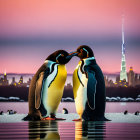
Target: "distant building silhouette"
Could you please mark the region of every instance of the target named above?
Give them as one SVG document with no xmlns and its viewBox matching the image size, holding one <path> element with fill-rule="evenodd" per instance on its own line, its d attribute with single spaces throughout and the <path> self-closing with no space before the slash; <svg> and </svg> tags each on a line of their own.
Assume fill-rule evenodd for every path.
<svg viewBox="0 0 140 140">
<path fill-rule="evenodd" d="M 120 79 L 120 76 L 117 76 L 116 78 L 116 82 L 119 83 Z"/>
<path fill-rule="evenodd" d="M 23 83 L 23 76 L 21 76 L 17 85 L 19 87 L 27 87 L 27 83 Z"/>
<path fill-rule="evenodd" d="M 109 83 L 108 78 L 107 76 L 104 76 L 105 86 L 108 87 L 109 87 Z"/>
<path fill-rule="evenodd" d="M 128 85 L 131 86 L 135 86 L 135 80 L 136 82 L 135 75 L 135 74 L 132 67 L 130 67 L 128 74 Z"/>
<path fill-rule="evenodd" d="M 140 74 L 137 78 L 137 82 L 136 82 L 135 86 L 140 85 Z"/>
<path fill-rule="evenodd" d="M 140 85 L 140 75 L 138 75 L 138 74 L 134 72 L 132 67 L 130 67 L 130 69 L 128 73 L 128 85 L 131 86 L 135 87 L 136 86 Z"/>
<path fill-rule="evenodd" d="M 15 77 L 12 77 L 12 80 L 11 85 L 12 85 L 16 86 L 17 84 L 16 80 L 15 82 Z"/>
<path fill-rule="evenodd" d="M 3 85 L 8 85 L 9 83 L 7 79 L 7 76 L 6 71 L 4 74 Z"/>
<path fill-rule="evenodd" d="M 4 72 L 4 77 L 2 78 L 0 78 L 0 83 L 1 87 L 2 85 L 6 86 L 9 85 L 9 81 L 8 81 L 6 72 Z"/>
<path fill-rule="evenodd" d="M 21 85 L 23 84 L 23 76 L 21 76 L 19 81 L 18 84 Z"/>
<path fill-rule="evenodd" d="M 112 80 L 109 80 L 109 87 L 114 87 L 115 86 Z"/>
<path fill-rule="evenodd" d="M 135 79 L 134 77 L 135 81 L 135 86 L 140 85 L 140 75 L 136 74 L 135 75 Z"/>
<path fill-rule="evenodd" d="M 12 77 L 12 83 L 15 83 L 15 77 Z"/>
<path fill-rule="evenodd" d="M 65 87 L 67 89 L 73 89 L 72 85 L 70 84 L 72 83 L 68 83 Z"/>
<path fill-rule="evenodd" d="M 27 86 L 28 88 L 31 82 L 31 78 L 29 78 L 29 80 L 27 82 Z"/>
<path fill-rule="evenodd" d="M 0 78 L 0 86 L 3 85 L 3 78 Z"/>
</svg>

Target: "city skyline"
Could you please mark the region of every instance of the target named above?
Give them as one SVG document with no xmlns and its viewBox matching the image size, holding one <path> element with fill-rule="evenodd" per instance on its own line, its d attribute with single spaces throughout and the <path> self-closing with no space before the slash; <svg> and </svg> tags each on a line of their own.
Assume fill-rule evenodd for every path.
<svg viewBox="0 0 140 140">
<path fill-rule="evenodd" d="M 0 69 L 0 73 L 4 73 L 5 69 L 7 73 L 35 73 L 40 66 L 41 66 L 48 55 L 59 49 L 64 49 L 69 52 L 75 51 L 77 47 L 84 44 L 89 46 L 93 49 L 97 62 L 100 66 L 104 73 L 113 73 L 120 72 L 121 66 L 121 21 L 122 15 L 125 15 L 125 31 L 126 63 L 126 67 L 128 73 L 129 67 L 133 67 L 133 68 L 136 73 L 140 73 L 140 66 L 138 60 L 140 60 L 140 32 L 139 28 L 140 18 L 139 12 L 140 6 L 140 0 L 106 0 L 108 1 L 100 0 L 71 0 L 66 2 L 65 0 L 56 0 L 52 1 L 46 0 L 38 1 L 40 0 L 28 0 L 23 1 L 17 0 L 8 0 L 6 1 L 0 1 Z M 73 73 L 74 70 L 79 60 L 77 57 L 75 57 L 66 65 L 68 73 Z"/>
<path fill-rule="evenodd" d="M 118 87 L 120 86 L 125 87 L 132 86 L 130 87 L 139 86 L 140 84 L 140 74 L 138 74 L 133 71 L 133 67 L 130 67 L 128 74 L 127 72 L 127 77 L 128 81 L 126 81 L 126 79 L 121 80 L 120 78 L 121 78 L 119 74 L 114 75 L 113 73 L 112 77 L 110 74 L 104 74 L 104 78 L 106 87 Z M 0 86 L 7 86 L 11 85 L 23 87 L 24 86 L 29 86 L 32 78 L 33 76 L 33 74 L 9 74 L 9 75 L 5 72 L 4 74 L 0 75 Z M 72 85 L 72 75 L 69 75 L 68 73 L 67 79 L 65 83 L 65 85 L 70 85 L 68 84 Z"/>
</svg>

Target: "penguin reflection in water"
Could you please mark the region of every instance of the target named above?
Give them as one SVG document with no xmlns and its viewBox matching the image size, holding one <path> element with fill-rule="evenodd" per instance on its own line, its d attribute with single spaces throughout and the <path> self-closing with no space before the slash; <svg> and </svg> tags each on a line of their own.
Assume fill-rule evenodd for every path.
<svg viewBox="0 0 140 140">
<path fill-rule="evenodd" d="M 29 94 L 28 98 L 29 106 L 29 111 L 28 115 L 22 120 L 53 120 L 57 119 L 55 116 L 56 112 L 62 97 L 63 93 L 63 91 L 67 75 L 65 64 L 69 62 L 70 60 L 75 54 L 71 54 L 69 55 L 66 51 L 62 50 L 59 50 L 55 52 L 48 56 L 43 65 L 41 66 L 33 77 L 29 88 Z"/>
<path fill-rule="evenodd" d="M 104 117 L 105 109 L 105 98 L 106 100 L 105 93 L 105 86 L 104 77 L 102 72 L 100 68 L 97 64 L 92 50 L 89 46 L 83 45 L 79 47 L 75 53 L 77 53 L 77 56 L 81 59 L 75 70 L 73 74 L 73 90 L 75 102 L 76 110 L 80 117 L 80 118 L 73 121 L 77 121 L 84 119 L 82 120 L 91 121 L 106 121 L 108 120 Z"/>
</svg>

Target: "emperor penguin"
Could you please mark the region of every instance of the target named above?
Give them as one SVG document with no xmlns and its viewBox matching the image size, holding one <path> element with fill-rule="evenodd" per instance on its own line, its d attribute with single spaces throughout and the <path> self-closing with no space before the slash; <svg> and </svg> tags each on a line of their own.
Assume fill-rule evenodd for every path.
<svg viewBox="0 0 140 140">
<path fill-rule="evenodd" d="M 48 56 L 43 64 L 38 70 L 33 77 L 29 88 L 28 103 L 29 101 L 29 111 L 28 115 L 22 120 L 55 120 L 56 118 L 56 112 L 62 97 L 65 83 L 67 75 L 65 64 L 68 63 L 74 54 L 70 54 L 64 50 L 59 50 L 55 52 Z"/>
<path fill-rule="evenodd" d="M 86 121 L 104 121 L 108 120 L 104 117 L 106 101 L 105 89 L 105 86 L 104 77 L 101 69 L 96 62 L 92 49 L 88 46 L 84 45 L 78 47 L 76 52 L 75 52 L 80 59 L 80 61 L 75 70 L 73 74 L 73 90 L 75 102 L 76 110 L 79 115 L 80 118 L 73 121 L 85 120 Z"/>
</svg>

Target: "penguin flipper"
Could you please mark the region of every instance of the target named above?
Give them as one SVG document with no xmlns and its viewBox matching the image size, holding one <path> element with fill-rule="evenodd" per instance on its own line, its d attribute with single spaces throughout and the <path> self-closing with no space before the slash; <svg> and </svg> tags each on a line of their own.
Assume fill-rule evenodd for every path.
<svg viewBox="0 0 140 140">
<path fill-rule="evenodd" d="M 39 109 L 39 108 L 41 104 L 41 98 L 42 86 L 44 83 L 44 78 L 46 78 L 49 74 L 49 68 L 44 71 L 46 72 L 41 72 L 39 75 L 39 77 L 36 83 L 35 96 L 35 108 L 38 109 Z"/>
<path fill-rule="evenodd" d="M 90 67 L 85 66 L 85 68 L 84 69 L 87 75 L 88 80 L 87 87 L 87 95 L 88 103 L 89 107 L 93 110 L 95 109 L 95 101 L 96 87 L 97 82 L 95 76 L 95 72 L 94 71 L 90 69 Z"/>
</svg>

